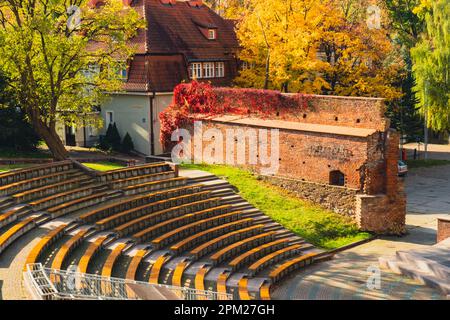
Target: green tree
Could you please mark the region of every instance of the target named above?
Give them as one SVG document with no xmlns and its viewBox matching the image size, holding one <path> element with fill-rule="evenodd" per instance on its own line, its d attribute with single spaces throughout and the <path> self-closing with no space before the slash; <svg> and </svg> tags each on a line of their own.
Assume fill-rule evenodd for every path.
<svg viewBox="0 0 450 320">
<path fill-rule="evenodd" d="M 126 153 L 130 153 L 134 148 L 134 144 L 131 137 L 128 132 L 127 132 L 123 139 L 121 148 L 122 152 Z"/>
<path fill-rule="evenodd" d="M 418 99 L 418 107 L 421 114 L 427 116 L 429 127 L 437 131 L 450 129 L 450 26 L 450 2 L 447 0 L 422 0 L 416 11 L 419 16 L 423 16 L 426 24 L 426 31 L 422 34 L 420 42 L 411 50 L 413 65 L 412 69 L 415 80 L 415 84 L 414 89 Z"/>
<path fill-rule="evenodd" d="M 102 6 L 92 8 L 83 0 L 64 1 L 60 0 L 24 1 L 0 0 L 0 69 L 6 74 L 11 91 L 37 133 L 47 144 L 55 159 L 60 160 L 67 158 L 67 153 L 56 131 L 56 123 L 61 122 L 68 125 L 86 123 L 86 125 L 98 125 L 101 120 L 93 115 L 92 110 L 106 98 L 105 92 L 113 92 L 121 89 L 120 75 L 116 72 L 124 66 L 134 50 L 127 43 L 143 25 L 136 11 L 130 7 L 124 6 L 120 0 L 110 0 L 102 1 Z"/>
</svg>

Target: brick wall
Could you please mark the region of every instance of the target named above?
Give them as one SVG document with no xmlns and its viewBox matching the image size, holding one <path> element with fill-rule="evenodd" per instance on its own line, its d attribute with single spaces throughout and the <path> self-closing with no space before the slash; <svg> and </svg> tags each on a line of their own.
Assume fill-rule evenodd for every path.
<svg viewBox="0 0 450 320">
<path fill-rule="evenodd" d="M 450 238 L 450 217 L 447 218 L 443 217 L 442 218 L 438 218 L 438 223 L 437 238 L 437 242 L 440 242 L 448 238 Z"/>
</svg>

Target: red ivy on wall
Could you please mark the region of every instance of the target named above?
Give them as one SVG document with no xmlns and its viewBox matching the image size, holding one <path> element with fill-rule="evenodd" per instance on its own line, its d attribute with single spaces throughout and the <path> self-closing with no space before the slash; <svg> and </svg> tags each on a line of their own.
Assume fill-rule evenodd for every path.
<svg viewBox="0 0 450 320">
<path fill-rule="evenodd" d="M 263 118 L 279 118 L 283 119 L 284 115 L 296 113 L 306 110 L 308 107 L 312 96 L 304 94 L 283 94 L 278 91 L 271 90 L 251 89 L 225 88 L 216 88 L 207 83 L 192 81 L 191 83 L 181 84 L 175 87 L 172 104 L 159 114 L 161 125 L 160 141 L 166 151 L 171 145 L 171 136 L 172 132 L 179 128 L 182 128 L 199 117 L 229 115 L 236 115 L 249 116 Z"/>
</svg>

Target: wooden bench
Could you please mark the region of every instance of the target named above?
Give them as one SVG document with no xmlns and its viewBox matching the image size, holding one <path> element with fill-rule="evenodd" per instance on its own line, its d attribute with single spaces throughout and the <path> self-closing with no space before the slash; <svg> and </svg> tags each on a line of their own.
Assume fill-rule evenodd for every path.
<svg viewBox="0 0 450 320">
<path fill-rule="evenodd" d="M 160 201 L 151 203 L 135 208 L 120 212 L 96 222 L 96 229 L 101 230 L 110 229 L 133 220 L 134 219 L 138 219 L 143 216 L 154 213 L 160 210 L 169 209 L 174 209 L 173 207 L 177 206 L 181 208 L 188 208 L 191 203 L 196 203 L 190 206 L 201 205 L 197 202 L 201 200 L 204 205 L 209 202 L 218 202 L 220 198 L 207 199 L 210 193 L 211 192 L 206 191 L 204 192 L 196 193 Z M 180 206 L 180 204 L 187 204 L 187 206 Z"/>
<path fill-rule="evenodd" d="M 15 194 L 12 196 L 16 203 L 47 196 L 55 193 L 65 191 L 74 188 L 79 187 L 81 183 L 86 182 L 91 178 L 85 177 L 79 177 L 73 179 L 60 182 L 38 188 L 25 191 L 21 193 Z"/>
<path fill-rule="evenodd" d="M 29 179 L 56 172 L 69 170 L 73 168 L 73 163 L 69 160 L 67 161 L 55 162 L 47 164 L 38 165 L 26 168 L 13 170 L 7 172 L 0 175 L 0 186 L 1 186 L 19 181 Z"/>
<path fill-rule="evenodd" d="M 248 290 L 248 278 L 245 276 L 241 278 L 238 283 L 238 291 L 240 300 L 253 300 L 253 298 L 250 294 Z"/>
<path fill-rule="evenodd" d="M 137 271 L 141 263 L 145 257 L 149 252 L 148 250 L 142 249 L 137 251 L 137 252 L 132 259 L 128 267 L 127 273 L 126 275 L 126 279 L 133 280 L 135 280 Z"/>
<path fill-rule="evenodd" d="M 170 250 L 177 254 L 184 251 L 188 250 L 205 242 L 209 245 L 213 243 L 219 242 L 230 237 L 242 236 L 243 237 L 248 237 L 260 232 L 264 225 L 262 224 L 242 229 L 242 224 L 240 219 L 240 221 L 227 224 L 208 229 L 193 235 L 171 246 Z M 253 220 L 250 218 L 249 222 Z"/>
<path fill-rule="evenodd" d="M 186 268 L 190 263 L 190 261 L 186 259 L 177 264 L 173 273 L 172 280 L 172 285 L 175 286 L 182 287 L 183 285 L 182 279 L 183 275 L 184 272 Z"/>
<path fill-rule="evenodd" d="M 189 254 L 195 259 L 199 259 L 199 258 L 220 248 L 231 243 L 238 241 L 244 238 L 250 237 L 260 233 L 264 225 L 263 224 L 251 226 L 254 218 L 247 218 L 233 222 L 216 227 L 220 230 L 221 234 L 191 250 Z"/>
<path fill-rule="evenodd" d="M 299 244 L 294 244 L 271 253 L 258 260 L 251 265 L 250 265 L 248 269 L 249 273 L 253 276 L 254 275 L 263 269 L 272 264 L 282 260 L 294 254 L 300 254 L 300 248 L 303 246 Z"/>
<path fill-rule="evenodd" d="M 245 250 L 248 250 L 260 244 L 273 240 L 276 232 L 272 231 L 253 236 L 229 245 L 213 254 L 209 259 L 214 265 L 218 264 L 228 259 Z"/>
<path fill-rule="evenodd" d="M 176 187 L 182 186 L 186 184 L 187 178 L 181 177 L 177 177 L 169 179 L 158 181 L 148 182 L 141 184 L 129 186 L 121 189 L 127 195 L 131 195 L 145 192 L 154 191 Z"/>
<path fill-rule="evenodd" d="M 79 188 L 52 195 L 29 203 L 33 208 L 35 210 L 40 210 L 61 204 L 70 201 L 74 200 L 78 198 L 91 195 L 93 192 L 93 188 L 89 187 L 82 187 L 84 188 Z"/>
<path fill-rule="evenodd" d="M 162 269 L 164 264 L 170 259 L 170 256 L 166 255 L 162 255 L 156 260 L 151 269 L 149 281 L 149 283 L 154 284 L 158 284 L 160 273 Z"/>
<path fill-rule="evenodd" d="M 13 226 L 1 235 L 0 236 L 0 253 L 2 253 L 11 243 L 24 234 L 36 226 L 36 224 L 35 217 L 29 217 L 19 222 Z"/>
<path fill-rule="evenodd" d="M 68 175 L 75 172 L 73 169 L 69 171 L 59 172 L 37 177 L 19 181 L 13 183 L 0 186 L 0 196 L 5 196 L 20 192 L 23 192 L 35 188 L 37 188 L 51 184 L 63 181 L 63 180 L 67 179 Z"/>
<path fill-rule="evenodd" d="M 270 283 L 268 283 L 265 281 L 260 288 L 260 299 L 263 300 L 271 300 L 270 291 L 271 287 Z"/>
<path fill-rule="evenodd" d="M 51 268 L 57 270 L 61 270 L 65 261 L 73 250 L 76 249 L 83 240 L 85 236 L 88 232 L 90 230 L 86 229 L 84 230 L 78 231 L 78 232 L 62 245 L 62 246 L 56 255 L 52 263 Z"/>
<path fill-rule="evenodd" d="M 146 174 L 158 173 L 171 170 L 169 164 L 165 163 L 156 163 L 152 164 L 147 164 L 131 167 L 121 169 L 111 170 L 103 172 L 98 172 L 99 179 L 103 182 L 107 182 L 115 180 L 123 179 L 128 178 L 135 176 L 148 175 Z"/>
<path fill-rule="evenodd" d="M 109 182 L 109 185 L 114 189 L 118 189 L 134 185 L 163 180 L 171 179 L 176 177 L 176 173 L 173 171 L 167 171 L 169 172 L 156 173 L 129 178 L 116 180 Z"/>
<path fill-rule="evenodd" d="M 208 228 L 216 226 L 230 222 L 235 221 L 239 219 L 241 215 L 240 211 L 236 212 L 233 212 L 209 218 L 186 225 L 178 228 L 166 233 L 163 235 L 158 237 L 151 241 L 154 248 L 157 249 L 180 239 L 191 235 L 194 233 L 202 231 Z M 133 238 L 140 242 L 148 240 L 146 235 L 145 230 L 137 234 L 133 235 Z"/>
<path fill-rule="evenodd" d="M 284 237 L 283 239 L 279 239 L 259 246 L 248 251 L 238 256 L 234 259 L 228 264 L 232 269 L 234 271 L 238 270 L 245 265 L 250 263 L 258 259 L 267 254 L 280 249 L 287 246 L 290 240 Z"/>
<path fill-rule="evenodd" d="M 218 293 L 224 296 L 228 293 L 227 290 L 227 285 L 226 287 L 227 280 L 230 275 L 230 272 L 226 270 L 220 273 L 217 279 L 216 285 L 216 289 Z"/>
<path fill-rule="evenodd" d="M 110 194 L 109 191 L 103 191 L 105 192 L 96 193 L 61 204 L 54 207 L 48 208 L 46 211 L 51 214 L 52 218 L 60 217 L 60 216 L 82 209 L 94 205 L 103 201 L 107 199 Z"/>
<path fill-rule="evenodd" d="M 199 211 L 195 211 L 195 209 L 192 209 L 193 213 L 185 214 L 168 219 L 155 224 L 139 232 L 138 234 L 140 238 L 150 239 L 163 233 L 168 232 L 175 228 L 179 228 L 180 227 L 200 220 L 219 215 L 229 212 L 230 205 L 224 205 L 226 206 L 214 207 Z M 164 218 L 165 214 L 161 214 Z"/>
<path fill-rule="evenodd" d="M 165 200 L 172 198 L 186 195 L 200 192 L 202 186 L 197 184 L 197 185 L 186 186 L 157 192 L 153 192 L 148 194 L 138 196 L 105 206 L 102 207 L 82 215 L 78 219 L 79 222 L 88 223 L 92 223 L 122 211 L 129 210 L 129 209 L 145 205 L 149 203 Z"/>
<path fill-rule="evenodd" d="M 17 220 L 18 218 L 23 212 L 24 207 L 18 207 L 20 208 L 16 208 L 9 210 L 6 212 L 2 214 L 0 214 L 0 228 L 5 226 Z"/>
<path fill-rule="evenodd" d="M 317 253 L 310 253 L 308 254 L 302 255 L 302 256 L 291 259 L 277 267 L 270 272 L 269 277 L 273 283 L 278 282 L 279 280 L 295 270 L 311 263 L 313 257 L 317 255 Z"/>
<path fill-rule="evenodd" d="M 194 281 L 195 289 L 205 291 L 205 286 L 204 281 L 206 274 L 210 271 L 210 267 L 208 266 L 202 266 L 196 273 Z"/>
<path fill-rule="evenodd" d="M 62 224 L 49 232 L 43 237 L 31 251 L 28 256 L 25 263 L 24 268 L 26 272 L 28 264 L 33 264 L 37 263 L 41 256 L 43 252 L 64 235 L 66 231 L 67 224 Z"/>
<path fill-rule="evenodd" d="M 87 273 L 90 261 L 91 261 L 101 248 L 103 244 L 109 237 L 110 236 L 99 236 L 94 242 L 90 243 L 87 249 L 81 258 L 78 266 L 79 272 L 83 273 Z"/>
<path fill-rule="evenodd" d="M 111 252 L 106 261 L 102 269 L 102 273 L 101 273 L 103 277 L 111 277 L 114 265 L 118 258 L 122 253 L 123 251 L 128 245 L 127 243 L 119 243 Z"/>
</svg>

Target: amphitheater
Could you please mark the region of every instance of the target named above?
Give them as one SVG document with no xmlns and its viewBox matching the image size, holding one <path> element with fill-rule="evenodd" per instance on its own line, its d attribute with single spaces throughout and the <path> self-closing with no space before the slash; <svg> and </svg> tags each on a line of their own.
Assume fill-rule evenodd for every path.
<svg viewBox="0 0 450 320">
<path fill-rule="evenodd" d="M 309 244 L 244 201 L 228 183 L 210 174 L 180 176 L 177 165 L 165 162 L 152 163 L 103 172 L 92 170 L 73 160 L 67 160 L 15 170 L 0 174 L 0 260 L 11 250 L 24 256 L 22 265 L 11 271 L 20 275 L 21 285 L 27 288 L 28 297 L 50 299 L 142 299 L 150 298 L 173 299 L 270 299 L 271 289 L 298 269 L 327 257 L 327 253 Z M 70 274 L 80 281 L 71 286 L 67 279 Z"/>
</svg>

